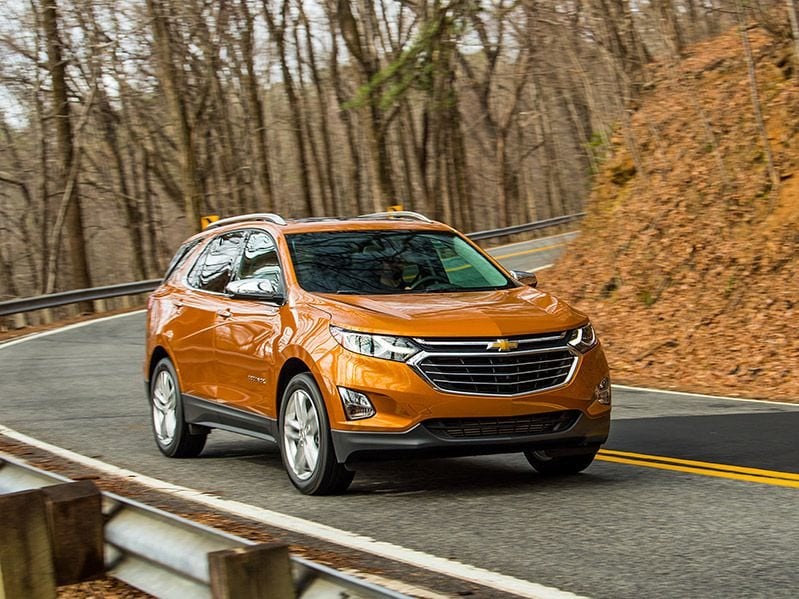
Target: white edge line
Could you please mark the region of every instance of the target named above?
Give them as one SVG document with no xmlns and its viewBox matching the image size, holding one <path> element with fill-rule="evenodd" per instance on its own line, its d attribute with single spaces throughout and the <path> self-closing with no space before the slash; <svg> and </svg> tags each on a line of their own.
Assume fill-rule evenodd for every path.
<svg viewBox="0 0 799 599">
<path fill-rule="evenodd" d="M 352 533 L 314 522 L 235 501 L 229 500 L 144 475 L 97 460 L 34 438 L 4 426 L 0 424 L 0 434 L 110 475 L 140 484 L 157 491 L 192 501 L 273 527 L 301 534 L 410 565 L 419 568 L 505 592 L 533 599 L 580 599 L 579 595 L 497 573 L 487 570 Z"/>
<path fill-rule="evenodd" d="M 88 326 L 92 324 L 98 323 L 143 313 L 146 309 L 142 309 L 115 315 L 92 319 L 68 325 L 47 331 L 32 333 L 19 338 L 12 339 L 4 342 L 0 342 L 0 350 L 21 343 L 67 331 Z"/>
<path fill-rule="evenodd" d="M 785 401 L 735 397 L 683 392 L 674 390 L 665 390 L 653 388 L 631 386 L 616 384 L 611 385 L 615 389 L 672 395 L 677 395 L 694 398 L 743 402 L 762 404 L 768 404 L 799 408 L 799 404 Z"/>
</svg>

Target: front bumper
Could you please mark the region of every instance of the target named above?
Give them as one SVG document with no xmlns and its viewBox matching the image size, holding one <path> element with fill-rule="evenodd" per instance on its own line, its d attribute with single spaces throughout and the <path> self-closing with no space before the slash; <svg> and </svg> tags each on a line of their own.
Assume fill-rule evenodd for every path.
<svg viewBox="0 0 799 599">
<path fill-rule="evenodd" d="M 425 422 L 419 423 L 408 431 L 392 433 L 331 430 L 332 438 L 338 462 L 351 463 L 381 459 L 401 459 L 411 457 L 445 457 L 519 452 L 525 449 L 553 449 L 574 450 L 581 454 L 595 451 L 607 440 L 610 424 L 610 411 L 600 416 L 595 418 L 580 414 L 575 423 L 567 430 L 554 433 L 534 434 L 502 434 L 468 438 L 452 438 L 432 432 Z"/>
<path fill-rule="evenodd" d="M 570 380 L 562 386 L 519 396 L 483 396 L 444 392 L 435 388 L 408 364 L 358 355 L 339 347 L 328 353 L 318 363 L 319 379 L 328 410 L 331 428 L 335 439 L 345 433 L 374 436 L 378 440 L 385 436 L 386 441 L 406 434 L 415 439 L 418 433 L 412 433 L 419 425 L 427 421 L 444 418 L 510 418 L 569 410 L 579 410 L 588 424 L 609 417 L 611 406 L 599 404 L 594 395 L 597 386 L 602 379 L 609 376 L 607 363 L 600 345 L 580 356 Z M 377 415 L 361 420 L 347 420 L 338 391 L 338 385 L 365 394 L 374 406 Z M 352 441 L 356 448 L 360 443 Z"/>
</svg>

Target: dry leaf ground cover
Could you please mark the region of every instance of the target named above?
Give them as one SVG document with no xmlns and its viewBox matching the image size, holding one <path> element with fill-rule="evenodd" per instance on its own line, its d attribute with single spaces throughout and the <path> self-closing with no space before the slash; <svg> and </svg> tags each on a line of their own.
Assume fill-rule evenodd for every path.
<svg viewBox="0 0 799 599">
<path fill-rule="evenodd" d="M 759 94 L 770 149 L 781 179 L 778 189 L 771 189 L 764 141 L 758 133 L 741 38 L 737 30 L 692 48 L 689 56 L 679 64 L 659 64 L 653 72 L 653 88 L 646 92 L 626 134 L 620 133 L 595 182 L 580 236 L 554 268 L 541 273 L 541 288 L 561 295 L 592 316 L 603 340 L 616 381 L 730 395 L 799 401 L 799 100 L 799 81 L 791 48 L 758 28 L 749 30 L 755 60 Z"/>
</svg>

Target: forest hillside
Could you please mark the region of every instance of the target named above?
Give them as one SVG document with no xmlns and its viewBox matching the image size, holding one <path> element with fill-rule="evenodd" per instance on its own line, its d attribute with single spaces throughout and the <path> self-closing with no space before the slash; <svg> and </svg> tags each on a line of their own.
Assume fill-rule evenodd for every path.
<svg viewBox="0 0 799 599">
<path fill-rule="evenodd" d="M 605 345 L 615 382 L 737 396 L 799 400 L 799 110 L 799 82 L 791 54 L 793 48 L 752 26 L 744 38 L 737 28 L 720 37 L 692 46 L 679 64 L 659 64 L 628 128 L 621 130 L 596 177 L 580 235 L 553 269 L 540 273 L 541 288 L 559 294 L 590 315 Z M 754 102 L 745 52 L 746 41 L 751 46 L 758 93 Z M 765 136 L 760 133 L 755 106 L 760 105 Z"/>
</svg>

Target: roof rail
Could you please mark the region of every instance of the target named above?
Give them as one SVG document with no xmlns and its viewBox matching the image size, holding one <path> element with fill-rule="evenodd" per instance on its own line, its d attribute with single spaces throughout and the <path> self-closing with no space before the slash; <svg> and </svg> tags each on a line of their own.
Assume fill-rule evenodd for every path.
<svg viewBox="0 0 799 599">
<path fill-rule="evenodd" d="M 211 223 L 205 229 L 209 229 L 239 222 L 252 221 L 267 221 L 279 225 L 285 225 L 287 224 L 284 218 L 279 215 L 271 213 L 251 213 L 222 219 Z"/>
<path fill-rule="evenodd" d="M 416 220 L 428 223 L 432 223 L 433 221 L 424 215 L 420 213 L 412 211 L 389 211 L 385 212 L 380 212 L 361 215 L 353 218 L 360 219 L 387 219 L 396 218 Z"/>
</svg>

